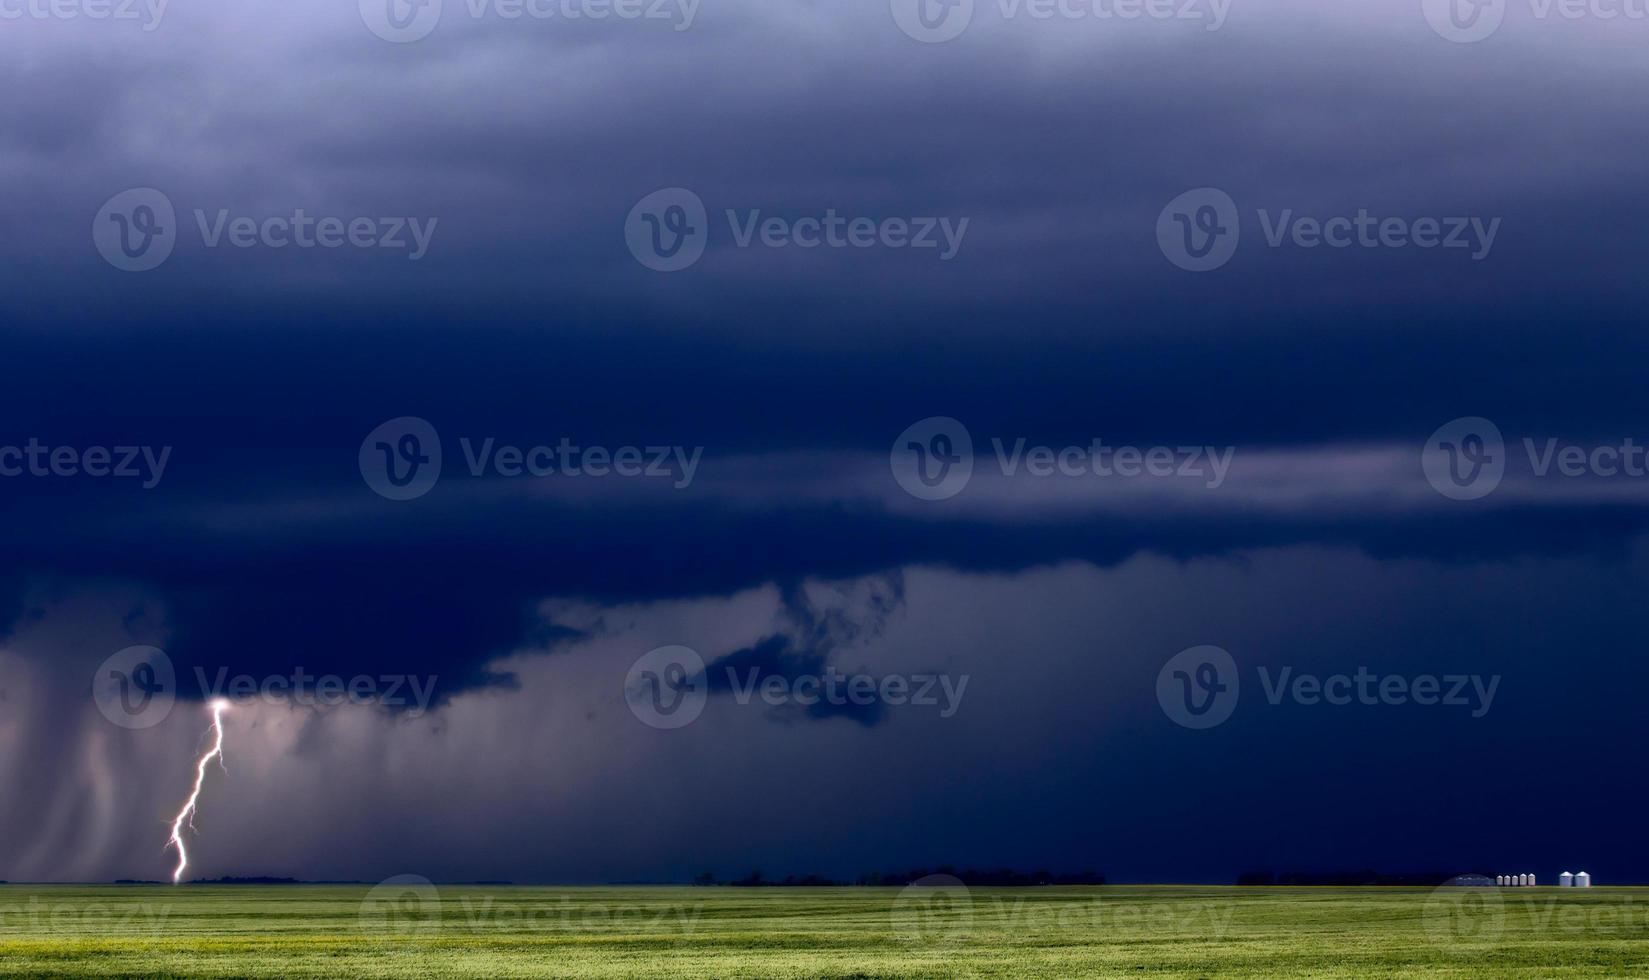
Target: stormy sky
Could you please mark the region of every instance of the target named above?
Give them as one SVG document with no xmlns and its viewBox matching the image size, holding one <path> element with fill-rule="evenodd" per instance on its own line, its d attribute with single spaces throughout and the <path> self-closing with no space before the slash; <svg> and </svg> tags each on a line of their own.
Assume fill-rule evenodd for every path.
<svg viewBox="0 0 1649 980">
<path fill-rule="evenodd" d="M 1649 21 L 1605 0 L 1573 17 L 1533 1 L 1492 4 L 1482 37 L 1432 2 L 1175 4 L 1187 17 L 1100 17 L 1117 6 L 977 0 L 957 37 L 925 37 L 906 0 L 714 0 L 619 7 L 559 0 L 513 19 L 479 0 L 445 0 L 425 37 L 399 36 L 377 4 L 170 1 L 109 19 L 0 3 L 0 209 L 0 505 L 0 880 L 164 878 L 166 837 L 208 722 L 202 678 L 362 677 L 426 691 L 427 711 L 382 696 L 323 706 L 278 693 L 238 700 L 191 839 L 191 875 L 599 882 L 888 870 L 942 864 L 1100 871 L 1122 881 L 1228 881 L 1244 870 L 1592 871 L 1602 883 L 1649 879 L 1638 826 L 1649 476 L 1596 451 L 1647 445 L 1643 179 Z M 775 704 L 739 695 L 744 680 L 838 675 L 942 681 L 940 703 Z M 702 714 L 680 728 L 655 727 L 627 696 L 639 659 L 665 647 L 688 647 L 704 662 Z M 174 673 L 163 718 L 126 728 L 93 693 L 114 656 L 139 645 L 160 651 Z M 1176 716 L 1171 657 L 1207 645 L 1229 652 L 1242 686 L 1229 720 L 1201 729 Z M 1420 678 L 1469 678 L 1460 703 L 1325 703 L 1275 680 L 1364 671 L 1412 691 Z M 640 203 L 673 188 L 702 203 L 703 254 L 677 272 L 648 265 Z M 371 473 L 381 426 L 410 417 L 439 435 L 440 479 L 404 500 Z M 1223 193 L 1236 251 L 1205 272 L 1175 262 L 1175 200 L 1203 188 Z M 935 444 L 930 419 L 954 419 L 971 441 L 971 479 L 938 500 L 901 482 L 901 452 Z M 498 449 L 634 450 L 665 475 L 509 474 Z M 118 251 L 147 220 L 111 204 L 133 189 L 167 203 L 159 265 L 136 272 Z M 1454 493 L 1436 461 L 1490 433 L 1496 483 Z M 361 243 L 298 245 L 287 221 L 368 219 Z M 799 244 L 831 215 L 878 228 L 868 245 Z M 1119 448 L 1168 453 L 1171 472 L 1095 473 Z M 1365 216 L 1338 248 L 1296 224 Z M 886 222 L 933 226 L 937 248 L 898 245 Z M 129 448 L 134 477 L 90 473 Z M 1075 464 L 1039 470 L 1036 446 Z"/>
</svg>

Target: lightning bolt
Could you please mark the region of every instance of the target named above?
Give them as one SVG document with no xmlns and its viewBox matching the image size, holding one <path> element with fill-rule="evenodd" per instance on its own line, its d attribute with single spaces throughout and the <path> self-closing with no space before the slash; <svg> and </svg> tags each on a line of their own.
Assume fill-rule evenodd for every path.
<svg viewBox="0 0 1649 980">
<path fill-rule="evenodd" d="M 171 833 L 167 846 L 175 846 L 178 852 L 178 862 L 172 877 L 174 885 L 178 883 L 188 863 L 187 854 L 182 834 L 185 823 L 194 831 L 193 819 L 208 765 L 215 758 L 223 768 L 223 735 L 222 716 L 231 704 L 225 699 L 219 698 L 210 703 L 213 721 L 210 731 L 214 736 L 213 746 L 199 760 L 196 768 L 197 772 L 192 793 L 173 821 Z"/>
</svg>

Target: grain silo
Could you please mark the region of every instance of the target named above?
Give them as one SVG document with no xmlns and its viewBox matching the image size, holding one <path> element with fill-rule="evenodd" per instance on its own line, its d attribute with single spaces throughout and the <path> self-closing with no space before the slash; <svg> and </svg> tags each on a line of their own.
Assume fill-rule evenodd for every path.
<svg viewBox="0 0 1649 980">
<path fill-rule="evenodd" d="M 1502 875 L 1496 876 L 1496 886 L 1505 886 L 1506 882 L 1506 876 Z"/>
<path fill-rule="evenodd" d="M 1560 874 L 1558 881 L 1560 887 L 1573 887 L 1575 883 L 1575 877 L 1573 873 L 1565 871 Z"/>
<path fill-rule="evenodd" d="M 1537 877 L 1534 873 L 1527 876 L 1527 884 L 1530 886 L 1537 886 Z"/>
<path fill-rule="evenodd" d="M 1521 874 L 1517 876 L 1519 886 L 1528 886 L 1530 883 L 1530 876 L 1526 874 Z"/>
<path fill-rule="evenodd" d="M 1588 872 L 1583 871 L 1577 873 L 1574 877 L 1574 887 L 1581 888 L 1588 888 L 1592 886 L 1591 877 Z"/>
</svg>

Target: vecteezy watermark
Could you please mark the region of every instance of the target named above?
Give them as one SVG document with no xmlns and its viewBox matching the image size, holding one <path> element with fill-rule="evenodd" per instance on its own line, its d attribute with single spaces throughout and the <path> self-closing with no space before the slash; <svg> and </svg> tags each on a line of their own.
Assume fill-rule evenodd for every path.
<svg viewBox="0 0 1649 980">
<path fill-rule="evenodd" d="M 19 708 L 19 700 L 22 695 L 21 689 L 12 685 L 16 682 L 14 678 L 8 677 L 7 665 L 5 661 L 5 651 L 0 648 L 0 723 L 2 723 Z"/>
<path fill-rule="evenodd" d="M 430 880 L 418 875 L 404 874 L 388 878 L 372 888 L 363 899 L 358 911 L 358 921 L 361 932 L 370 937 L 416 938 L 434 935 L 440 931 L 442 924 L 442 907 L 439 891 Z"/>
<path fill-rule="evenodd" d="M 140 645 L 123 649 L 105 659 L 94 672 L 91 683 L 93 700 L 105 718 L 119 727 L 136 730 L 150 728 L 164 720 L 172 710 L 177 692 L 175 667 L 167 654 L 159 648 Z"/>
<path fill-rule="evenodd" d="M 672 645 L 655 649 L 638 658 L 629 669 L 624 682 L 624 698 L 634 716 L 650 727 L 662 730 L 681 728 L 695 721 L 703 711 L 708 698 L 709 689 L 705 663 L 697 652 L 686 646 Z"/>
<path fill-rule="evenodd" d="M 1479 953 L 1500 943 L 1509 928 L 1520 938 L 1552 935 L 1613 937 L 1618 936 L 1641 936 L 1649 927 L 1649 904 L 1639 904 L 1632 893 L 1599 895 L 1562 888 L 1545 889 L 1499 888 L 1488 876 L 1462 876 L 1445 883 L 1428 896 L 1421 912 L 1427 940 L 1452 952 Z"/>
<path fill-rule="evenodd" d="M 999 893 L 989 894 L 986 902 L 975 905 L 975 921 L 980 924 L 1021 934 L 1037 931 L 1045 932 L 1059 929 L 1110 930 L 1117 934 L 1162 933 L 1218 940 L 1228 934 L 1236 909 L 1235 903 L 1198 899 L 1172 900 L 1155 897 L 1145 900 L 1112 899 L 1101 893 L 1092 893 L 1064 901 L 1050 901 L 1040 897 L 1028 898 L 1021 892 L 1010 897 Z"/>
<path fill-rule="evenodd" d="M 1500 29 L 1513 0 L 1421 0 L 1422 15 L 1438 36 L 1455 43 L 1474 43 L 1490 37 Z M 1561 19 L 1571 21 L 1587 19 L 1603 21 L 1624 20 L 1642 21 L 1649 17 L 1649 3 L 1644 0 L 1526 0 L 1534 20 L 1546 23 L 1554 13 Z"/>
<path fill-rule="evenodd" d="M 169 0 L 0 0 L 0 21 L 33 20 L 75 20 L 136 22 L 145 33 L 157 30 L 164 16 Z"/>
<path fill-rule="evenodd" d="M 1259 208 L 1256 213 L 1265 244 L 1270 248 L 1391 249 L 1415 248 L 1424 249 L 1468 250 L 1471 261 L 1482 261 L 1491 253 L 1502 219 L 1473 216 L 1416 217 L 1377 216 L 1360 207 L 1354 215 L 1302 216 L 1289 207 L 1277 212 Z M 1241 236 L 1241 214 L 1233 198 L 1218 188 L 1207 187 L 1190 190 L 1174 198 L 1160 212 L 1155 226 L 1159 249 L 1172 264 L 1187 271 L 1204 272 L 1222 267 L 1235 255 Z"/>
<path fill-rule="evenodd" d="M 428 253 L 438 218 L 313 216 L 300 207 L 287 214 L 257 217 L 233 214 L 229 209 L 193 210 L 193 224 L 204 248 L 267 249 L 380 249 L 404 252 L 409 261 L 419 261 Z M 134 188 L 115 195 L 105 203 L 93 220 L 92 239 L 99 254 L 115 268 L 132 272 L 150 271 L 167 261 L 182 233 L 173 203 L 164 193 L 152 188 Z"/>
<path fill-rule="evenodd" d="M 1498 942 L 1505 929 L 1506 916 L 1503 898 L 1498 889 L 1476 885 L 1473 878 L 1457 878 L 1432 891 L 1422 907 L 1422 925 L 1429 941 L 1437 945 L 1459 949 L 1478 949 Z"/>
<path fill-rule="evenodd" d="M 171 446 L 94 446 L 82 448 L 63 446 L 48 446 L 35 437 L 22 446 L 0 446 L 0 478 L 35 477 L 84 477 L 139 480 L 142 489 L 150 490 L 158 486 L 164 475 L 172 450 Z"/>
<path fill-rule="evenodd" d="M 221 698 L 239 704 L 261 701 L 268 704 L 326 707 L 375 705 L 405 711 L 406 717 L 415 718 L 427 713 L 432 703 L 438 677 L 390 673 L 374 675 L 359 674 L 351 676 L 310 673 L 300 666 L 288 673 L 257 676 L 242 673 L 231 677 L 227 668 L 220 668 L 210 677 L 204 668 L 194 668 L 198 689 L 206 694 L 209 700 Z"/>
<path fill-rule="evenodd" d="M 1222 486 L 1234 457 L 1235 447 L 1110 445 L 1100 438 L 1092 438 L 1087 445 L 1034 445 L 1021 436 L 1010 442 L 993 436 L 991 442 L 993 462 L 1003 477 L 1054 478 L 1175 478 L 1201 480 L 1208 490 Z M 969 484 L 976 466 L 971 434 L 961 422 L 949 416 L 935 416 L 915 422 L 896 438 L 890 452 L 890 467 L 897 485 L 916 498 L 931 501 L 955 497 Z"/>
<path fill-rule="evenodd" d="M 936 874 L 923 877 L 906 886 L 897 894 L 890 912 L 890 920 L 895 938 L 903 942 L 928 946 L 961 943 L 970 936 L 973 920 L 973 899 L 970 891 L 961 880 L 951 875 Z"/>
<path fill-rule="evenodd" d="M 388 499 L 400 501 L 415 499 L 429 492 L 439 479 L 443 463 L 443 451 L 439 435 L 430 423 L 418 417 L 405 416 L 386 421 L 370 432 L 362 442 L 358 455 L 358 467 L 367 485 L 378 494 Z"/>
<path fill-rule="evenodd" d="M 1637 905 L 1632 894 L 1597 896 L 1561 889 L 1513 891 L 1497 886 L 1493 879 L 1483 875 L 1466 875 L 1450 880 L 1428 895 L 1422 910 L 1422 921 L 1428 941 L 1451 952 L 1479 954 L 1501 942 L 1509 927 L 1521 938 L 1559 934 L 1571 936 L 1640 936 L 1649 926 L 1649 905 Z"/>
<path fill-rule="evenodd" d="M 1410 705 L 1467 709 L 1472 720 L 1484 717 L 1491 710 L 1502 676 L 1473 674 L 1378 674 L 1361 665 L 1353 673 L 1319 674 L 1299 672 L 1289 665 L 1274 671 L 1262 664 L 1255 670 L 1265 701 L 1274 707 L 1288 701 L 1300 706 L 1391 706 Z M 1197 646 L 1174 655 L 1161 667 L 1156 682 L 1157 699 L 1166 717 L 1185 728 L 1200 729 L 1214 728 L 1228 720 L 1236 709 L 1242 687 L 1237 666 L 1230 653 L 1216 646 Z"/>
<path fill-rule="evenodd" d="M 739 705 L 748 705 L 758 698 L 771 708 L 792 705 L 808 708 L 819 706 L 864 708 L 877 705 L 935 707 L 940 718 L 951 718 L 958 711 L 971 675 L 923 674 L 874 676 L 867 674 L 847 674 L 834 667 L 826 667 L 822 673 L 790 677 L 762 671 L 753 667 L 741 671 L 733 666 L 725 666 L 726 687 Z"/>
<path fill-rule="evenodd" d="M 1421 455 L 1422 470 L 1432 487 L 1451 500 L 1476 500 L 1496 491 L 1504 478 L 1509 461 L 1517 455 L 1509 451 L 1500 428 L 1489 419 L 1473 416 L 1453 420 L 1437 429 L 1427 441 Z M 1529 474 L 1536 478 L 1593 479 L 1643 479 L 1649 476 L 1649 445 L 1641 445 L 1629 436 L 1614 443 L 1582 443 L 1551 437 L 1524 437 L 1519 441 Z"/>
<path fill-rule="evenodd" d="M 1154 896 L 1148 900 L 1111 898 L 1100 892 L 1084 890 L 1078 893 L 1028 896 L 1019 890 L 1012 894 L 992 890 L 975 895 L 962 880 L 948 874 L 933 874 L 918 879 L 896 894 L 889 914 L 894 938 L 906 944 L 929 946 L 963 943 L 982 933 L 1023 935 L 1076 929 L 1091 935 L 1098 930 L 1112 930 L 1119 935 L 1155 932 L 1218 939 L 1228 935 L 1237 904 L 1199 899 L 1177 900 Z"/>
<path fill-rule="evenodd" d="M 25 900 L 0 903 L 0 936 L 106 936 L 113 935 L 158 937 L 166 931 L 166 923 L 175 908 L 169 903 L 154 903 L 116 895 L 96 901 L 46 901 L 35 894 Z"/>
<path fill-rule="evenodd" d="M 882 706 L 934 708 L 940 718 L 950 718 L 958 712 L 971 676 L 921 673 L 877 676 L 847 673 L 829 665 L 819 672 L 788 675 L 725 663 L 714 674 L 697 652 L 686 646 L 674 645 L 654 649 L 639 657 L 631 666 L 624 681 L 624 697 L 632 713 L 647 726 L 665 730 L 681 728 L 699 718 L 713 690 L 729 694 L 741 707 L 758 701 L 772 708 L 839 709 L 841 713 Z"/>
<path fill-rule="evenodd" d="M 1204 729 L 1222 725 L 1234 713 L 1240 694 L 1240 676 L 1233 658 L 1228 652 L 1216 646 L 1206 645 L 1184 650 L 1169 660 L 1159 672 L 1156 689 L 1159 703 L 1169 718 L 1185 728 Z"/>
<path fill-rule="evenodd" d="M 257 699 L 269 704 L 323 707 L 376 705 L 405 711 L 408 717 L 417 717 L 429 711 L 438 678 L 399 674 L 341 676 L 310 673 L 300 666 L 285 674 L 230 676 L 228 668 L 220 668 L 213 674 L 200 667 L 193 668 L 197 687 L 210 701 L 221 698 L 243 704 Z M 146 729 L 161 723 L 174 708 L 178 691 L 176 668 L 164 650 L 150 646 L 132 646 L 115 653 L 100 664 L 92 676 L 92 697 L 102 715 L 112 723 L 127 729 Z"/>
<path fill-rule="evenodd" d="M 908 493 L 922 500 L 943 500 L 959 494 L 971 479 L 974 463 L 972 435 L 960 421 L 947 416 L 935 416 L 916 422 L 901 433 L 894 443 L 890 455 L 890 466 L 896 482 Z"/>
<path fill-rule="evenodd" d="M 557 933 L 587 935 L 604 933 L 689 934 L 696 931 L 704 911 L 703 902 L 687 903 L 659 900 L 616 903 L 582 895 L 561 894 L 553 902 L 541 896 L 507 894 L 458 895 L 459 920 L 448 930 L 481 934 L 497 932 L 518 933 Z"/>
<path fill-rule="evenodd" d="M 679 33 L 692 28 L 701 0 L 462 0 L 460 13 L 473 21 L 494 20 L 506 22 L 529 21 L 557 21 L 572 24 L 618 21 L 664 23 Z M 441 22 L 446 4 L 443 0 L 358 0 L 361 19 L 373 34 L 392 43 L 411 43 L 429 36 Z"/>
<path fill-rule="evenodd" d="M 1228 17 L 1232 0 L 993 0 L 1001 20 L 1129 22 L 1143 20 L 1188 22 L 1198 24 L 1206 31 L 1219 31 Z M 976 0 L 889 0 L 894 23 L 908 36 L 923 43 L 944 43 L 960 37 L 972 24 L 976 11 Z M 978 0 L 978 5 L 988 5 L 991 0 Z"/>
<path fill-rule="evenodd" d="M 790 217 L 765 214 L 761 209 L 724 209 L 731 243 L 735 248 L 859 249 L 932 250 L 940 261 L 949 261 L 959 253 L 970 225 L 968 217 L 912 216 L 878 217 L 841 215 L 832 207 L 817 215 Z M 625 241 L 633 257 L 644 267 L 660 272 L 677 272 L 697 264 L 708 246 L 711 224 L 703 199 L 688 189 L 677 187 L 658 190 L 641 199 L 630 211 L 624 226 Z"/>
<path fill-rule="evenodd" d="M 153 188 L 133 188 L 119 193 L 110 198 L 94 217 L 91 230 L 94 246 L 106 261 L 118 269 L 131 272 L 149 271 L 164 263 L 176 246 L 178 233 L 175 209 L 167 195 Z"/>
<path fill-rule="evenodd" d="M 472 477 L 595 478 L 668 479 L 674 489 L 686 489 L 693 482 L 704 451 L 703 447 L 665 446 L 581 446 L 564 436 L 557 443 L 526 446 L 499 443 L 495 438 L 474 439 L 462 436 L 458 441 L 467 472 Z M 390 420 L 373 429 L 362 442 L 358 455 L 358 467 L 367 485 L 384 498 L 400 501 L 415 499 L 429 492 L 440 478 L 444 457 L 440 438 L 433 425 L 422 418 L 408 416 Z"/>
<path fill-rule="evenodd" d="M 1455 500 L 1479 499 L 1493 492 L 1503 479 L 1506 467 L 1506 454 L 1503 436 L 1497 425 L 1487 419 L 1473 416 L 1456 419 L 1438 428 L 1428 440 L 1421 454 L 1422 469 L 1428 481 L 1440 494 Z"/>
</svg>

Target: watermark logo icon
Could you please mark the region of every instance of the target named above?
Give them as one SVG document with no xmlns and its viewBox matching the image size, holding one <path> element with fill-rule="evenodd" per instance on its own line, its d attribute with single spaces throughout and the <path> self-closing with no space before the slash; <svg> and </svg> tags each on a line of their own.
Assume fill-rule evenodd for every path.
<svg viewBox="0 0 1649 980">
<path fill-rule="evenodd" d="M 360 14 L 368 29 L 382 39 L 395 43 L 411 43 L 427 37 L 437 26 L 441 18 L 443 0 L 358 0 Z"/>
<path fill-rule="evenodd" d="M 359 469 L 367 485 L 377 493 L 390 500 L 405 501 L 423 496 L 433 488 L 440 476 L 442 465 L 442 450 L 439 435 L 429 421 L 411 416 L 392 419 L 375 428 L 362 442 L 358 457 Z"/>
<path fill-rule="evenodd" d="M 691 190 L 675 187 L 658 190 L 641 199 L 631 210 L 625 224 L 626 243 L 635 259 L 647 268 L 660 272 L 676 272 L 690 267 L 699 261 L 707 246 L 709 231 L 708 215 L 703 200 Z"/>
<path fill-rule="evenodd" d="M 1156 689 L 1160 707 L 1172 721 L 1186 728 L 1200 730 L 1218 726 L 1229 719 L 1237 706 L 1240 694 L 1240 679 L 1235 661 L 1228 652 L 1217 646 L 1205 645 L 1184 650 L 1168 660 L 1159 672 Z"/>
<path fill-rule="evenodd" d="M 1487 38 L 1499 29 L 1506 13 L 1507 0 L 1421 0 L 1422 12 L 1428 23 L 1438 35 L 1449 41 L 1457 43 L 1473 43 Z"/>
<path fill-rule="evenodd" d="M 669 730 L 684 727 L 697 719 L 704 709 L 709 695 L 706 665 L 697 652 L 685 646 L 674 645 L 654 649 L 636 660 L 625 678 L 624 693 L 627 704 L 637 719 L 654 729 Z"/>
<path fill-rule="evenodd" d="M 924 43 L 943 43 L 959 37 L 970 25 L 974 14 L 975 0 L 890 0 L 892 15 L 897 25 L 907 36 Z"/>
<path fill-rule="evenodd" d="M 1156 230 L 1159 247 L 1165 256 L 1179 268 L 1194 272 L 1212 271 L 1226 264 L 1234 254 L 1240 239 L 1240 217 L 1236 204 L 1228 194 L 1216 188 L 1205 187 L 1188 191 L 1173 199 L 1159 214 Z"/>
<path fill-rule="evenodd" d="M 1428 481 L 1438 493 L 1453 500 L 1476 500 L 1488 495 L 1498 487 L 1504 476 L 1507 454 L 1501 430 L 1492 421 L 1479 417 L 1463 417 L 1447 423 L 1432 434 L 1422 453 L 1422 467 Z"/>
<path fill-rule="evenodd" d="M 1497 943 L 1504 933 L 1506 916 L 1503 897 L 1498 889 L 1479 884 L 1488 880 L 1463 876 L 1452 880 L 1434 890 L 1427 898 L 1422 908 L 1422 923 L 1428 940 L 1439 946 L 1465 950 L 1477 949 Z"/>
<path fill-rule="evenodd" d="M 964 489 L 971 478 L 974 465 L 974 451 L 970 433 L 962 423 L 952 417 L 938 416 L 921 420 L 904 430 L 894 442 L 890 455 L 890 465 L 895 480 L 906 492 L 919 499 L 933 501 L 954 497 Z"/>
<path fill-rule="evenodd" d="M 95 671 L 91 682 L 93 698 L 99 710 L 108 721 L 120 727 L 133 730 L 147 729 L 159 724 L 168 716 L 175 702 L 177 687 L 174 665 L 168 655 L 157 647 L 139 645 L 123 649 L 104 660 Z"/>
<path fill-rule="evenodd" d="M 165 262 L 174 249 L 178 235 L 175 209 L 167 196 L 154 188 L 133 188 L 114 195 L 102 207 L 94 218 L 91 231 L 94 245 L 99 253 L 109 264 L 122 271 L 141 272 L 152 270 Z"/>
<path fill-rule="evenodd" d="M 901 890 L 895 899 L 891 914 L 894 935 L 903 942 L 928 946 L 960 942 L 967 938 L 973 922 L 973 903 L 970 891 L 961 880 L 951 875 L 935 874 L 918 879 Z"/>
<path fill-rule="evenodd" d="M 27 689 L 21 685 L 19 676 L 7 676 L 15 669 L 12 662 L 8 661 L 8 655 L 4 649 L 0 649 L 0 727 L 4 724 L 8 716 L 14 715 L 21 710 L 23 693 Z"/>
<path fill-rule="evenodd" d="M 431 935 L 439 931 L 441 924 L 441 905 L 438 891 L 430 880 L 418 875 L 406 874 L 388 878 L 371 889 L 364 898 L 358 913 L 359 925 L 363 933 L 373 936 L 390 936 L 409 938 Z"/>
</svg>

